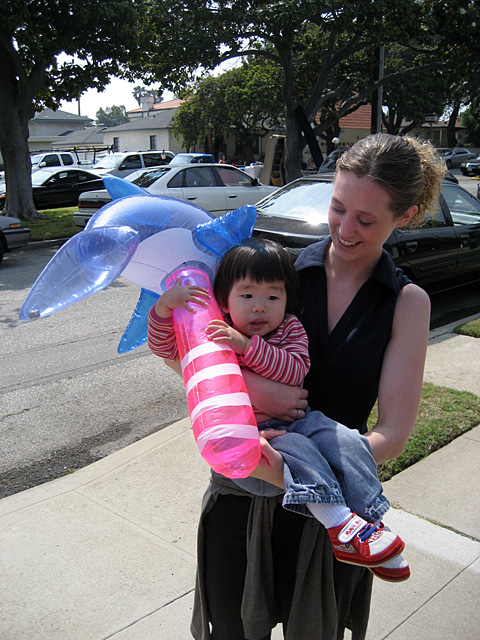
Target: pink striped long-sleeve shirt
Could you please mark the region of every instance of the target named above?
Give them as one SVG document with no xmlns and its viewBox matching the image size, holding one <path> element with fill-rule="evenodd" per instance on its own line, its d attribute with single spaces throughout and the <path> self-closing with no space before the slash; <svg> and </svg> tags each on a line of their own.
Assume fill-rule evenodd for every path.
<svg viewBox="0 0 480 640">
<path fill-rule="evenodd" d="M 239 365 L 271 380 L 294 386 L 301 386 L 310 366 L 307 335 L 300 321 L 294 315 L 286 314 L 281 324 L 267 339 L 257 336 L 252 336 L 252 345 L 245 355 L 237 354 Z M 148 324 L 148 345 L 154 354 L 166 359 L 175 360 L 178 356 L 178 352 L 172 319 L 159 318 L 154 307 L 150 310 Z"/>
</svg>

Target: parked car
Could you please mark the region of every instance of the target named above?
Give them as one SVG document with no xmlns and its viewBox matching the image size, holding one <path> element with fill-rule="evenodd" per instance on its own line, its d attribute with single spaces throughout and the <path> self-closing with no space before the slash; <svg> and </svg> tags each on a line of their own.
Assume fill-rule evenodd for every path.
<svg viewBox="0 0 480 640">
<path fill-rule="evenodd" d="M 463 284 L 480 280 L 480 202 L 463 188 L 451 181 L 443 181 L 440 211 L 433 216 L 427 215 L 423 225 L 417 229 L 395 229 L 384 245 L 397 266 L 403 269 L 407 276 L 430 293 L 436 292 Z M 306 246 L 329 234 L 327 215 L 333 188 L 331 179 L 313 176 L 299 179 L 288 184 L 256 204 L 257 216 L 254 234 L 275 239 L 285 246 L 295 248 Z"/>
<path fill-rule="evenodd" d="M 464 162 L 474 158 L 476 155 L 475 153 L 471 152 L 467 149 L 459 147 L 453 148 L 440 148 L 437 150 L 439 155 L 444 159 L 447 169 L 450 169 L 454 167 L 458 167 Z"/>
<path fill-rule="evenodd" d="M 215 163 L 215 159 L 213 155 L 204 153 L 179 153 L 173 159 L 170 164 L 176 165 L 177 164 L 182 164 L 205 163 Z"/>
<path fill-rule="evenodd" d="M 460 167 L 461 172 L 465 176 L 480 176 L 480 155 L 477 157 L 462 163 Z"/>
<path fill-rule="evenodd" d="M 103 182 L 102 177 L 90 171 L 83 170 L 75 167 L 71 169 L 62 168 L 44 169 L 40 169 L 32 174 L 32 179 L 33 201 L 37 209 L 55 208 L 69 206 L 77 204 L 80 193 L 86 189 L 97 189 L 103 187 Z M 0 209 L 3 209 L 5 205 L 6 193 L 5 188 L 0 188 Z"/>
<path fill-rule="evenodd" d="M 92 170 L 101 175 L 109 174 L 118 176 L 124 178 L 136 170 L 162 166 L 169 163 L 175 156 L 174 152 L 162 150 L 164 151 L 130 152 L 124 153 L 117 152 L 104 156 L 93 166 Z"/>
<path fill-rule="evenodd" d="M 30 241 L 31 235 L 31 230 L 25 227 L 19 218 L 7 216 L 0 216 L 0 263 L 3 261 L 4 253 L 25 246 Z"/>
<path fill-rule="evenodd" d="M 149 193 L 155 195 L 170 196 L 189 201 L 203 208 L 217 216 L 247 204 L 254 204 L 278 188 L 264 185 L 244 172 L 232 166 L 223 164 L 200 164 L 174 165 L 170 164 L 155 170 L 146 172 L 131 182 L 144 188 Z M 78 212 L 74 212 L 74 221 L 76 225 L 83 227 L 94 213 L 104 205 L 111 201 L 111 197 L 106 190 L 81 193 L 78 203 Z"/>
<path fill-rule="evenodd" d="M 77 158 L 71 152 L 45 152 L 41 153 L 37 153 L 30 156 L 32 167 L 32 172 L 37 171 L 43 168 L 67 166 L 74 166 L 78 164 Z"/>
</svg>

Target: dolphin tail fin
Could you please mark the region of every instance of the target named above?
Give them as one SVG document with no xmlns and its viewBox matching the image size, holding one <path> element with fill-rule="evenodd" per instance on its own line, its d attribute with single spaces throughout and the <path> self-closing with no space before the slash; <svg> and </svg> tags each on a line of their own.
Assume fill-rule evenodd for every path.
<svg viewBox="0 0 480 640">
<path fill-rule="evenodd" d="M 118 353 L 126 353 L 144 344 L 147 340 L 148 314 L 151 307 L 156 303 L 160 296 L 157 294 L 142 288 L 140 296 L 134 311 L 117 348 Z"/>
</svg>

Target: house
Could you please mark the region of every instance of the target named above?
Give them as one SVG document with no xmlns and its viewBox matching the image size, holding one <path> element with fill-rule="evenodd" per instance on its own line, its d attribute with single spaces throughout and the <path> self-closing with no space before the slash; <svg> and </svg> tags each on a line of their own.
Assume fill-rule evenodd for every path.
<svg viewBox="0 0 480 640">
<path fill-rule="evenodd" d="M 44 110 L 36 113 L 34 117 L 29 122 L 29 149 L 31 152 L 40 151 L 48 151 L 52 149 L 53 143 L 75 132 L 82 131 L 93 123 L 92 119 L 85 116 L 76 115 L 61 110 L 53 111 L 49 109 Z"/>
<path fill-rule="evenodd" d="M 151 96 L 144 96 L 151 101 L 144 100 L 141 108 L 126 112 L 131 121 L 124 124 L 108 128 L 103 131 L 103 143 L 108 146 L 112 146 L 113 150 L 122 152 L 127 151 L 167 150 L 177 153 L 183 150 L 181 144 L 175 139 L 171 127 L 171 123 L 181 101 L 177 100 L 154 104 Z"/>
</svg>

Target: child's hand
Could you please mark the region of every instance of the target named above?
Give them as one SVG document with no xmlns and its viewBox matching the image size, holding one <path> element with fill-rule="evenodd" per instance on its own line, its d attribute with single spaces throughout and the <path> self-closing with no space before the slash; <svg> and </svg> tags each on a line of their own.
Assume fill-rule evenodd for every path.
<svg viewBox="0 0 480 640">
<path fill-rule="evenodd" d="M 174 308 L 184 308 L 189 311 L 195 313 L 195 309 L 188 303 L 195 303 L 207 307 L 210 297 L 206 289 L 195 285 L 191 285 L 181 286 L 181 278 L 177 278 L 174 286 L 161 295 L 155 306 L 155 311 L 160 318 L 168 318 L 172 317 Z"/>
<path fill-rule="evenodd" d="M 245 355 L 250 347 L 252 341 L 222 320 L 217 319 L 211 321 L 205 331 L 210 341 L 228 344 L 235 352 L 235 353 Z"/>
</svg>

